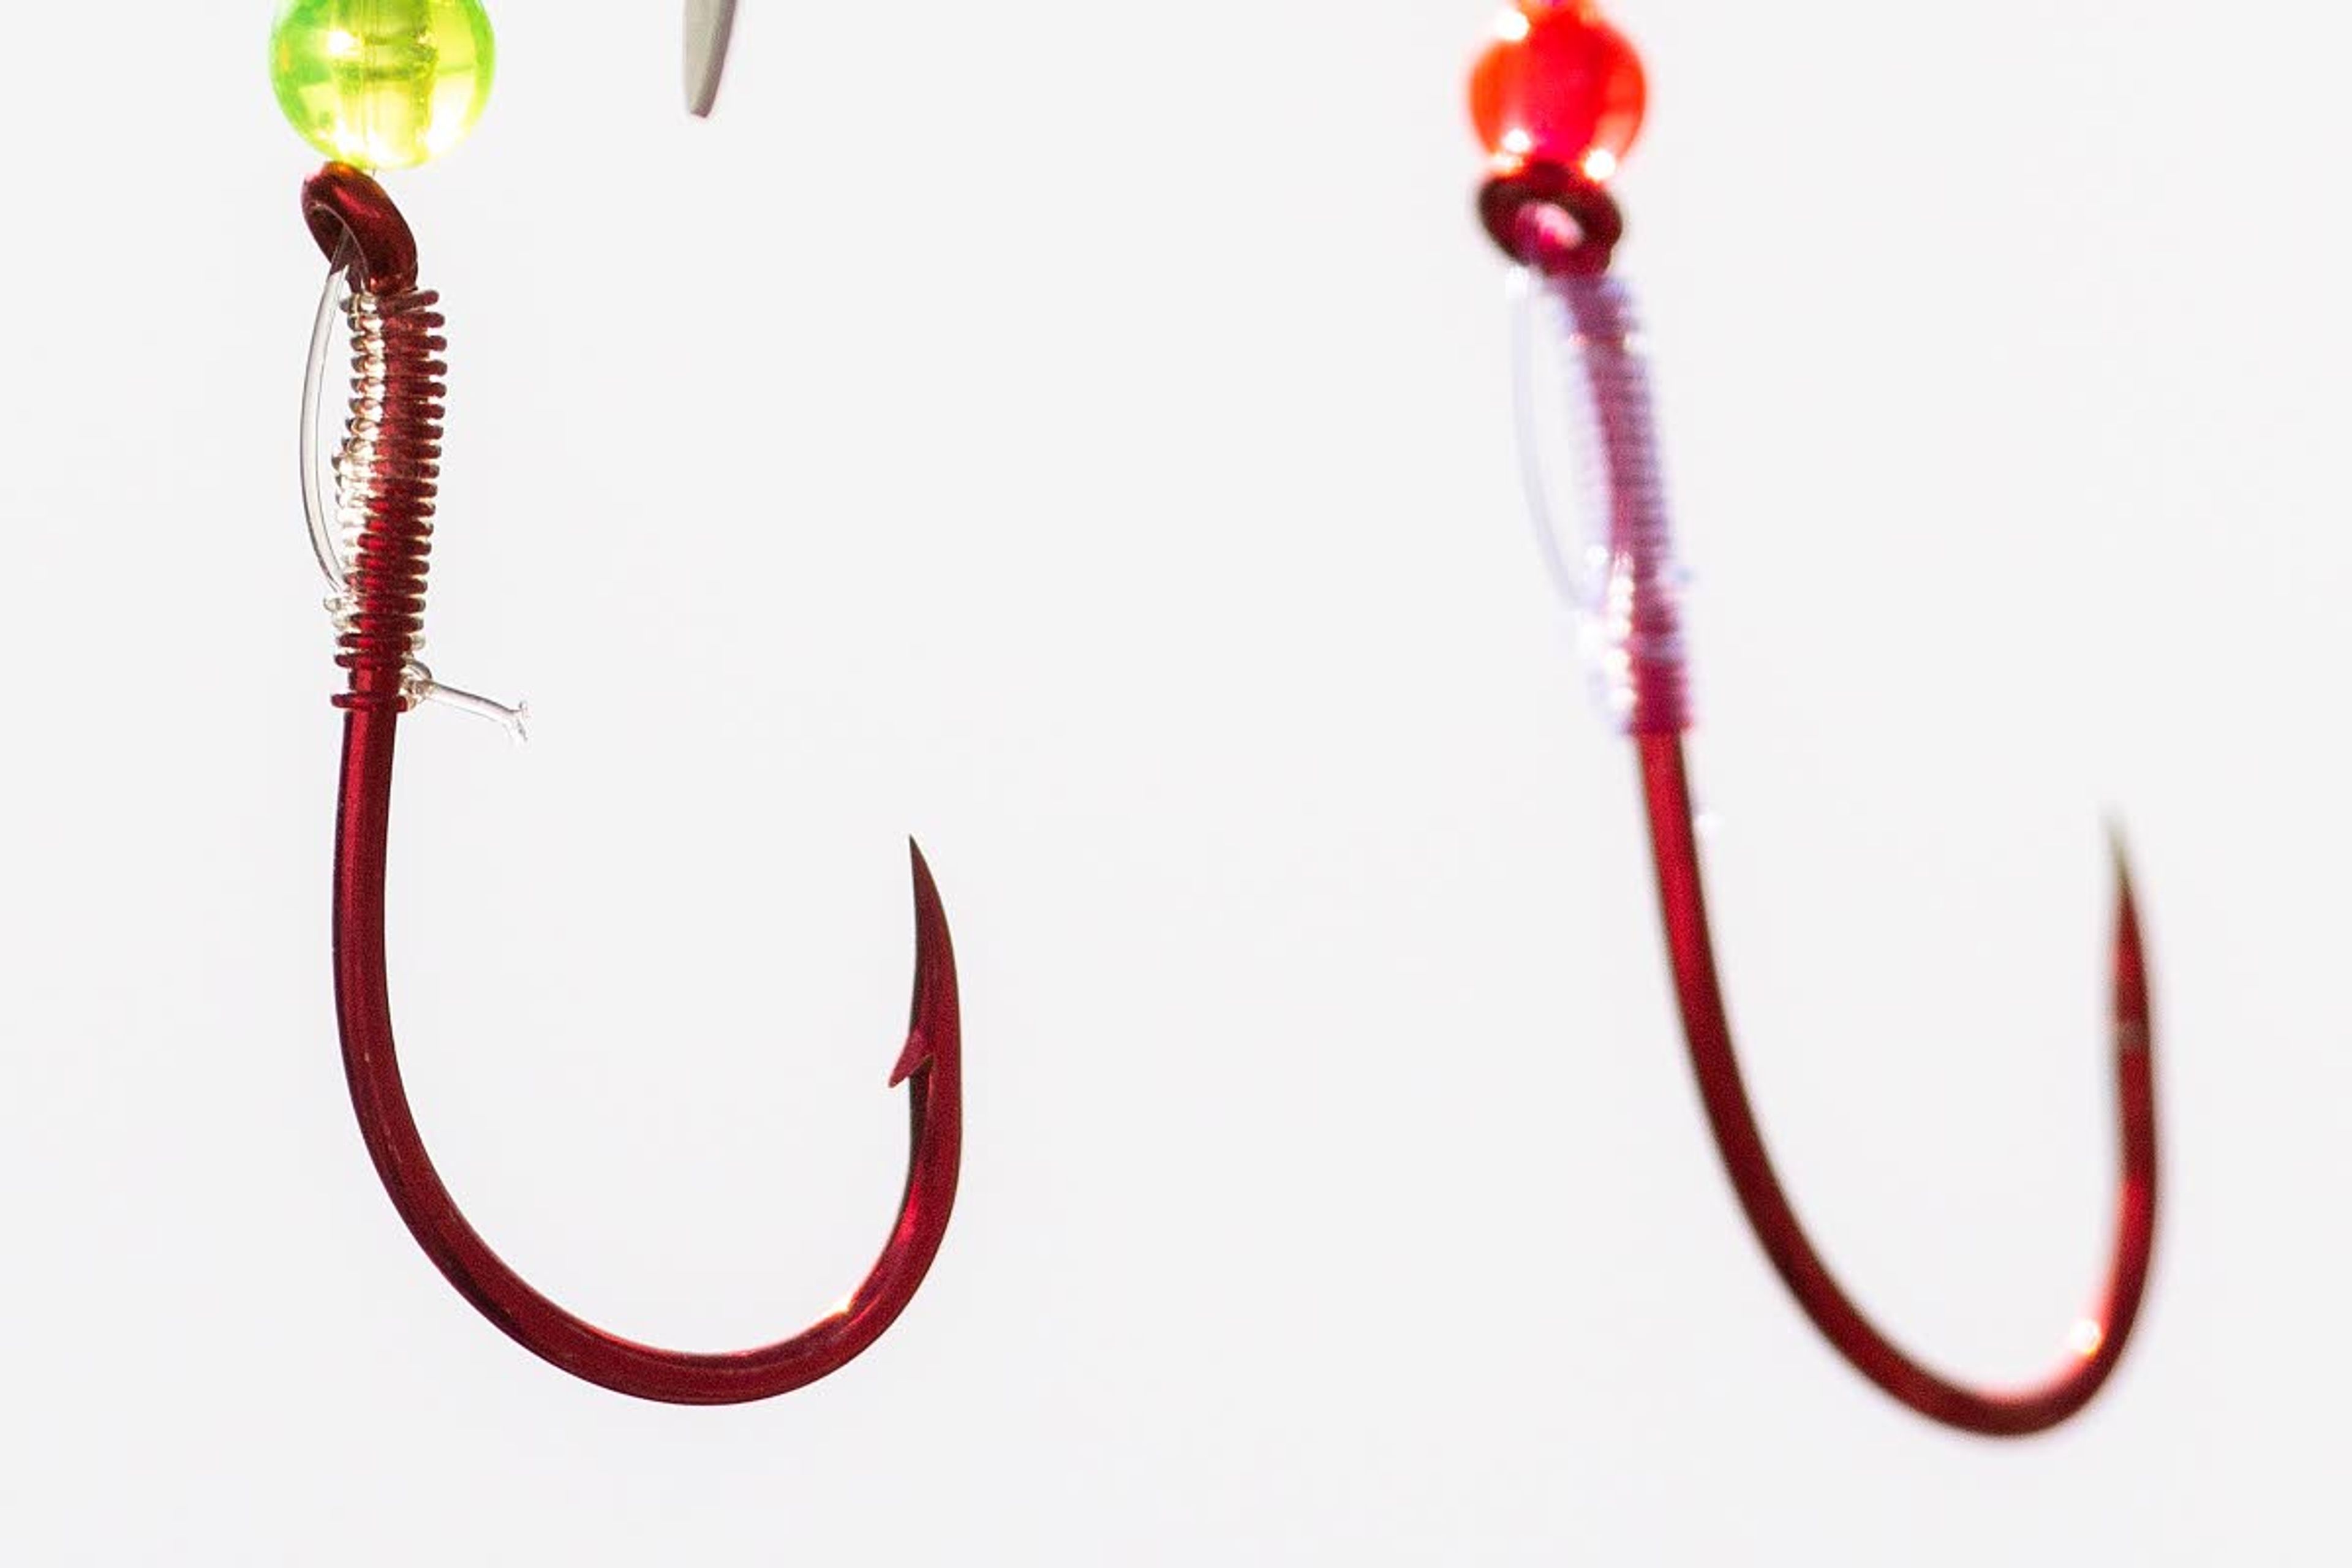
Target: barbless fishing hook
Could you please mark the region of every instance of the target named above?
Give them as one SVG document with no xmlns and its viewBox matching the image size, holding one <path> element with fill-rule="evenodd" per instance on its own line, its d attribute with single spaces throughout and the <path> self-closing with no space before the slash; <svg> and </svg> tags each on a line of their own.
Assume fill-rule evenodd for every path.
<svg viewBox="0 0 2352 1568">
<path fill-rule="evenodd" d="M 441 701 L 506 721 L 520 735 L 522 711 L 438 684 L 417 658 L 437 491 L 446 351 L 437 294 L 419 289 L 416 246 L 407 222 L 378 183 L 347 162 L 335 161 L 304 184 L 303 216 L 331 265 L 305 392 L 304 494 L 349 682 L 334 703 L 345 712 L 333 898 L 335 991 L 347 1079 L 363 1136 L 383 1184 L 416 1241 L 466 1300 L 525 1348 L 582 1379 L 643 1399 L 706 1405 L 759 1400 L 805 1385 L 841 1367 L 879 1339 L 911 1300 L 940 1249 L 956 1195 L 961 1140 L 960 1007 L 951 942 L 937 889 L 920 851 L 911 847 L 917 947 L 908 1035 L 889 1081 L 909 1088 L 909 1166 L 897 1220 L 877 1262 L 839 1309 L 801 1333 L 761 1348 L 726 1353 L 690 1353 L 639 1344 L 600 1330 L 541 1295 L 509 1268 L 469 1225 L 433 1166 L 405 1096 L 395 1048 L 385 971 L 384 887 L 397 721 L 421 701 Z M 488 25 L 474 0 L 419 0 L 379 9 L 384 37 L 352 32 L 350 13 L 298 0 L 281 16 L 272 49 L 281 100 L 318 114 L 315 140 L 344 156 L 372 153 L 377 166 L 404 166 L 452 142 L 441 87 L 476 66 L 467 123 L 488 90 Z M 329 330 L 337 306 L 349 317 L 353 348 L 351 418 L 335 461 L 331 520 L 313 445 Z M 688 107 L 706 110 L 716 89 L 731 0 L 694 0 L 688 10 Z M 427 98 L 398 97 L 423 81 Z"/>
<path fill-rule="evenodd" d="M 1527 343 L 1515 351 L 1523 458 L 1547 561 L 1579 613 L 1609 709 L 1635 742 L 1666 940 L 1685 1033 L 1707 1120 L 1742 1208 L 1773 1267 L 1823 1336 L 1870 1382 L 1922 1415 L 1971 1433 L 2011 1437 L 2045 1430 L 2083 1409 L 2113 1373 L 2135 1323 L 2148 1275 L 2158 1195 L 2158 1142 L 2147 976 L 2132 882 L 2119 840 L 2112 958 L 2112 1044 L 2122 1169 L 2110 1275 L 2100 1300 L 2069 1335 L 2067 1359 L 2040 1385 L 1991 1392 L 1963 1385 L 1921 1364 L 1883 1334 L 1849 1299 L 1807 1237 L 1774 1170 L 1741 1077 L 1716 968 L 1681 734 L 1689 727 L 1680 588 L 1658 464 L 1651 400 L 1629 287 L 1608 272 L 1623 221 L 1605 186 L 1639 128 L 1645 89 L 1638 58 L 1588 0 L 1517 0 L 1473 73 L 1472 114 L 1495 162 L 1477 205 L 1488 234 L 1520 268 L 1531 301 L 1552 303 L 1581 375 L 1599 535 L 1588 551 L 1567 550 L 1553 531 L 1532 429 Z"/>
</svg>

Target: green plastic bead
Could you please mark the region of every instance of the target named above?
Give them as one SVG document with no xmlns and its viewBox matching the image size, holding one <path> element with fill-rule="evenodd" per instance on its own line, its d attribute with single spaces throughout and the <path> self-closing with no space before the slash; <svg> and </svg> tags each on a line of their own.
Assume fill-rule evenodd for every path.
<svg viewBox="0 0 2352 1568">
<path fill-rule="evenodd" d="M 495 68 L 494 35 L 480 0 L 288 0 L 272 31 L 271 79 L 280 106 L 296 130 L 328 157 L 368 170 L 413 168 L 451 149 L 472 129 L 488 103 Z"/>
</svg>

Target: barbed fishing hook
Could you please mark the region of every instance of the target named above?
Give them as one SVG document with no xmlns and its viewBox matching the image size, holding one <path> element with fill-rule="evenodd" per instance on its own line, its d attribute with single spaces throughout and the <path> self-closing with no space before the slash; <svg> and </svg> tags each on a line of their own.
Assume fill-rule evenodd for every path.
<svg viewBox="0 0 2352 1568">
<path fill-rule="evenodd" d="M 345 713 L 333 897 L 335 994 L 348 1082 L 362 1131 L 382 1182 L 414 1237 L 463 1298 L 523 1347 L 578 1377 L 635 1397 L 681 1404 L 731 1404 L 771 1397 L 827 1376 L 877 1342 L 911 1300 L 940 1247 L 957 1192 L 961 1138 L 960 1010 L 951 941 L 937 889 L 919 849 L 911 850 L 917 946 L 908 1034 L 889 1081 L 909 1089 L 909 1167 L 897 1218 L 877 1262 L 839 1308 L 806 1331 L 765 1347 L 728 1353 L 689 1353 L 639 1344 L 600 1330 L 541 1295 L 504 1262 L 467 1222 L 435 1169 L 406 1100 L 395 1048 L 385 970 L 384 889 L 395 737 L 402 714 L 437 700 L 502 721 L 520 733 L 521 711 L 437 683 L 418 659 L 437 490 L 447 347 L 436 294 L 418 289 L 417 247 L 407 222 L 380 184 L 353 163 L 405 168 L 453 144 L 487 97 L 493 44 L 478 0 L 293 0 L 273 37 L 273 75 L 290 118 L 335 159 L 304 184 L 303 216 L 331 265 L 304 400 L 304 495 L 348 684 L 333 701 Z M 349 422 L 327 486 L 315 446 L 325 358 L 336 313 L 348 317 L 353 356 Z M 732 5 L 689 6 L 689 85 L 709 107 Z"/>
<path fill-rule="evenodd" d="M 1635 742 L 1666 942 L 1685 1037 L 1706 1113 L 1738 1197 L 1773 1268 L 1822 1333 L 1870 1382 L 1923 1415 L 1971 1433 L 2011 1437 L 2045 1430 L 2081 1410 L 2110 1377 L 2129 1338 L 2147 1280 L 2158 1197 L 2158 1140 L 2147 984 L 2132 881 L 2118 841 L 2110 1011 L 2122 1170 L 2110 1274 L 2100 1301 L 2074 1326 L 2063 1363 L 2038 1386 L 1990 1392 L 1958 1384 L 1916 1361 L 1862 1315 L 1809 1240 L 1775 1173 L 1739 1071 L 1713 952 L 1682 735 L 1689 726 L 1680 587 L 1657 458 L 1651 401 L 1630 289 L 1608 271 L 1623 220 L 1605 184 L 1632 144 L 1643 111 L 1644 84 L 1638 58 L 1590 0 L 1517 0 L 1471 79 L 1472 115 L 1495 163 L 1477 203 L 1486 230 L 1519 268 L 1528 326 L 1548 308 L 1574 368 L 1596 536 L 1587 549 L 1570 548 L 1555 532 L 1532 421 L 1528 342 L 1523 334 L 1514 353 L 1523 461 L 1547 563 L 1575 610 L 1609 710 Z"/>
</svg>

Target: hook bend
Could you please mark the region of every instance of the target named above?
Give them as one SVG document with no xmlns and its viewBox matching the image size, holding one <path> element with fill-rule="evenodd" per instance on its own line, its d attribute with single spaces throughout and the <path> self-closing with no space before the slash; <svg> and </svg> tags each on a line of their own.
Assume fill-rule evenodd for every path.
<svg viewBox="0 0 2352 1568">
<path fill-rule="evenodd" d="M 1665 935 L 1687 1047 L 1710 1129 L 1745 1215 L 1775 1270 L 1823 1336 L 1862 1375 L 1911 1409 L 1948 1426 L 1988 1436 L 2022 1436 L 2054 1427 L 2090 1403 L 2117 1366 L 2137 1316 L 2150 1268 L 2158 1189 L 2158 1143 L 2147 984 L 2137 906 L 2122 846 L 2116 846 L 2116 897 L 2112 952 L 2111 1029 L 2121 1164 L 2109 1275 L 2099 1300 L 2073 1327 L 2063 1362 L 2042 1384 L 2014 1390 L 1980 1391 L 1959 1384 L 1921 1364 L 1883 1334 L 1849 1299 L 1810 1240 L 1776 1173 L 1741 1076 L 1717 971 L 1704 897 L 1685 757 L 1679 734 L 1635 735 Z"/>
<path fill-rule="evenodd" d="M 940 1249 L 956 1195 L 961 1141 L 960 1009 L 951 940 L 937 889 L 920 851 L 910 844 L 918 947 L 908 1033 L 890 1081 L 909 1089 L 909 1166 L 898 1215 L 877 1261 L 840 1309 L 803 1331 L 762 1348 L 704 1354 L 656 1348 L 605 1332 L 547 1299 L 509 1268 L 468 1223 L 432 1163 L 403 1088 L 385 970 L 384 887 L 397 721 L 415 698 L 412 679 L 437 473 L 442 342 L 434 296 L 415 292 L 416 252 L 405 223 L 378 185 L 355 170 L 331 164 L 306 186 L 305 213 L 326 255 L 352 254 L 355 297 L 373 333 L 367 395 L 373 424 L 361 464 L 360 525 L 349 565 L 351 607 L 341 619 L 340 661 L 350 673 L 350 689 L 336 700 L 345 712 L 332 912 L 336 1001 L 348 1084 L 364 1140 L 385 1190 L 414 1237 L 463 1298 L 523 1347 L 577 1377 L 634 1397 L 693 1405 L 758 1401 L 803 1386 L 840 1368 L 876 1342 L 910 1302 Z"/>
</svg>

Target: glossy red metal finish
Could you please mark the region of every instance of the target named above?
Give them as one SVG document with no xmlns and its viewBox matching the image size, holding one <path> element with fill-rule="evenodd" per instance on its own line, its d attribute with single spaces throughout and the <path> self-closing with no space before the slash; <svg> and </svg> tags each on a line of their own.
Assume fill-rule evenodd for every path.
<svg viewBox="0 0 2352 1568">
<path fill-rule="evenodd" d="M 1880 1332 L 1846 1296 L 1808 1238 L 1775 1173 L 1741 1078 L 1713 957 L 1681 738 L 1670 732 L 1636 734 L 1662 913 L 1688 1048 L 1707 1118 L 1738 1200 L 1773 1267 L 1815 1325 L 1853 1366 L 1881 1389 L 1924 1415 L 1960 1429 L 1992 1436 L 2021 1436 L 2051 1428 L 2083 1408 L 2112 1375 L 2133 1329 L 2149 1274 L 2158 1196 L 2158 1139 L 2148 994 L 2138 921 L 2130 879 L 2117 852 L 2118 888 L 2113 945 L 2112 1052 L 2118 1106 L 2121 1174 L 2111 1268 L 2105 1291 L 2081 1322 L 2067 1361 L 2042 1384 L 2011 1391 L 1983 1391 L 1963 1385 L 1923 1366 Z"/>
<path fill-rule="evenodd" d="M 405 704 L 402 682 L 421 620 L 438 451 L 443 346 L 430 295 L 415 293 L 415 246 L 390 199 L 363 174 L 336 165 L 306 188 L 305 212 L 330 258 L 352 243 L 357 280 L 378 298 L 386 322 L 385 405 L 366 519 L 348 581 L 355 609 L 338 659 L 348 671 L 333 908 L 336 998 L 349 1086 L 364 1140 L 386 1191 L 417 1242 L 467 1302 L 524 1347 L 576 1376 L 632 1396 L 680 1404 L 730 1404 L 761 1399 L 799 1388 L 840 1368 L 877 1341 L 910 1302 L 940 1247 L 957 1192 L 961 1141 L 960 1008 L 951 941 L 937 889 L 919 850 L 911 847 L 918 950 L 908 1034 L 889 1081 L 909 1087 L 910 1158 L 899 1214 L 876 1265 L 841 1309 L 797 1335 L 757 1349 L 709 1354 L 638 1344 L 594 1327 L 537 1292 L 501 1259 L 467 1221 L 434 1168 L 404 1094 L 395 1047 L 385 970 L 384 885 L 396 730 Z"/>
<path fill-rule="evenodd" d="M 412 228 L 379 183 L 350 164 L 329 163 L 306 182 L 303 190 L 303 215 L 315 241 L 331 262 L 345 254 L 346 243 L 357 258 L 355 282 L 375 292 L 389 293 L 414 289 L 418 276 L 418 253 Z"/>
<path fill-rule="evenodd" d="M 1602 184 L 1563 164 L 1537 161 L 1489 179 L 1480 189 L 1477 203 L 1482 223 L 1500 248 L 1514 260 L 1549 276 L 1598 276 L 1607 270 L 1624 228 L 1621 209 Z"/>
</svg>

